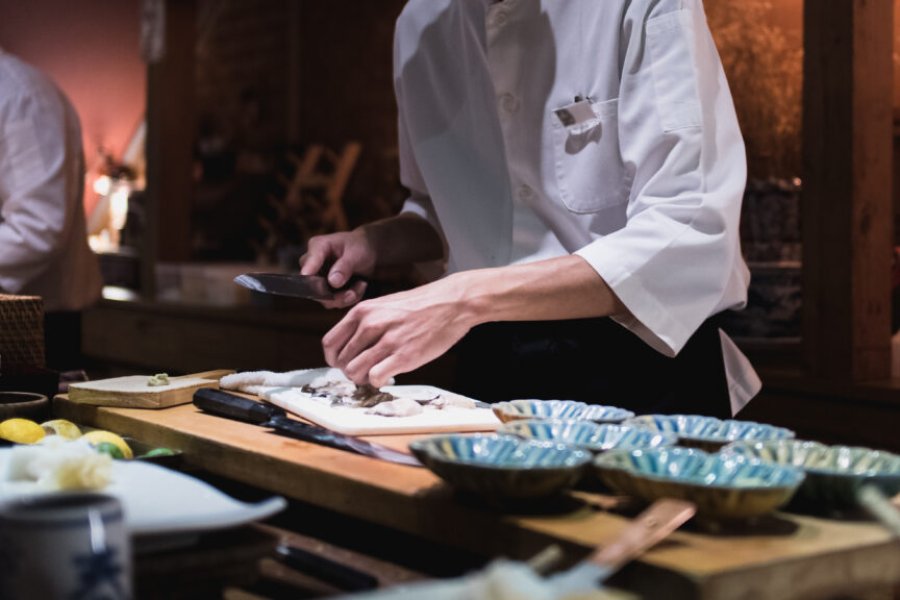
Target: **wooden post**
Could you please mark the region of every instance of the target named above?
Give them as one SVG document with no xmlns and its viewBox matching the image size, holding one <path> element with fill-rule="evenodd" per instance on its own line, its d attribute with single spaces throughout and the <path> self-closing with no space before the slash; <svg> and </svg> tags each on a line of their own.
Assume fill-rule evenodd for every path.
<svg viewBox="0 0 900 600">
<path fill-rule="evenodd" d="M 156 261 L 184 261 L 190 257 L 190 217 L 193 192 L 192 170 L 195 128 L 194 111 L 195 83 L 195 0 L 166 0 L 165 5 L 165 46 L 163 59 L 148 65 L 147 130 L 147 177 L 148 225 L 143 286 L 145 293 L 153 294 L 154 274 L 153 269 Z"/>
<path fill-rule="evenodd" d="M 804 349 L 811 376 L 835 380 L 858 381 L 889 378 L 891 365 L 890 322 L 892 223 L 892 70 L 893 2 L 888 0 L 804 0 L 804 160 L 802 213 Z"/>
</svg>

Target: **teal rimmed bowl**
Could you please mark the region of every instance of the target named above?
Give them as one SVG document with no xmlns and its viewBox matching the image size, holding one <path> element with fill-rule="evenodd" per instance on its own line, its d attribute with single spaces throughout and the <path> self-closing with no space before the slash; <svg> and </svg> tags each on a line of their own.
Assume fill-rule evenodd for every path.
<svg viewBox="0 0 900 600">
<path fill-rule="evenodd" d="M 617 407 L 598 405 L 589 405 L 582 402 L 567 400 L 549 400 L 521 399 L 493 404 L 492 408 L 496 416 L 504 423 L 519 420 L 551 419 L 560 420 L 584 420 L 599 423 L 619 423 L 634 416 L 633 412 Z"/>
<path fill-rule="evenodd" d="M 684 499 L 697 504 L 699 515 L 721 519 L 743 519 L 757 517 L 770 513 L 789 501 L 804 479 L 803 471 L 795 467 L 769 464 L 743 457 L 708 454 L 702 450 L 676 447 L 645 450 L 617 451 L 602 454 L 595 459 L 594 465 L 601 479 L 615 491 L 649 502 L 665 497 Z"/>
<path fill-rule="evenodd" d="M 616 449 L 632 449 L 674 446 L 677 442 L 677 437 L 673 434 L 656 432 L 641 427 L 610 424 L 597 424 L 589 421 L 573 420 L 517 420 L 505 424 L 497 431 L 527 439 L 558 442 L 575 446 L 598 453 Z"/>
<path fill-rule="evenodd" d="M 722 450 L 723 455 L 743 456 L 768 463 L 798 467 L 806 471 L 806 478 L 797 493 L 796 501 L 820 508 L 854 508 L 857 504 L 856 493 L 863 484 L 873 484 L 890 497 L 900 493 L 900 455 L 861 447 L 829 446 L 817 442 L 796 440 L 779 440 L 753 443 L 741 442 L 731 444 Z"/>
<path fill-rule="evenodd" d="M 794 432 L 788 429 L 749 421 L 725 420 L 699 415 L 644 415 L 627 420 L 626 424 L 640 426 L 660 432 L 672 433 L 678 436 L 679 445 L 696 448 L 710 452 L 714 452 L 728 444 L 739 441 L 762 441 L 794 438 Z"/>
<path fill-rule="evenodd" d="M 496 500 L 523 500 L 552 496 L 574 486 L 590 463 L 592 456 L 590 452 L 554 442 L 527 441 L 511 435 L 487 434 L 463 435 L 454 434 L 426 438 L 410 443 L 410 450 L 425 466 L 454 488 Z"/>
</svg>

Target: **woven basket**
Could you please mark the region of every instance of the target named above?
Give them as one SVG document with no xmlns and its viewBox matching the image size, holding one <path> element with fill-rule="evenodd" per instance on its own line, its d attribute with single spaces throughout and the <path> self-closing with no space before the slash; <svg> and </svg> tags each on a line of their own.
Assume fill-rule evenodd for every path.
<svg viewBox="0 0 900 600">
<path fill-rule="evenodd" d="M 9 367 L 45 367 L 43 303 L 41 297 L 4 295 L 0 294 L 0 370 Z"/>
</svg>

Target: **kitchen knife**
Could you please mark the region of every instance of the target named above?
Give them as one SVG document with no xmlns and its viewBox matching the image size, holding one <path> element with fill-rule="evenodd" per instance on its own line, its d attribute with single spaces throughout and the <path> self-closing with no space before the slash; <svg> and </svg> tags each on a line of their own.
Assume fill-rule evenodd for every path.
<svg viewBox="0 0 900 600">
<path fill-rule="evenodd" d="M 380 444 L 377 444 L 289 418 L 283 409 L 251 400 L 212 388 L 202 388 L 196 391 L 193 398 L 194 405 L 206 412 L 219 416 L 242 421 L 273 429 L 277 433 L 285 436 L 403 465 L 421 467 L 421 463 L 411 455 Z"/>
<path fill-rule="evenodd" d="M 279 561 L 291 568 L 333 585 L 342 591 L 361 591 L 374 589 L 378 587 L 378 579 L 367 573 L 303 549 L 282 543 L 276 549 L 276 556 Z"/>
<path fill-rule="evenodd" d="M 345 286 L 341 288 L 335 288 L 330 285 L 325 277 L 317 275 L 309 275 L 274 273 L 247 273 L 238 276 L 233 280 L 237 284 L 254 291 L 266 294 L 316 300 L 334 300 L 337 295 L 345 291 L 362 279 L 352 276 Z"/>
</svg>

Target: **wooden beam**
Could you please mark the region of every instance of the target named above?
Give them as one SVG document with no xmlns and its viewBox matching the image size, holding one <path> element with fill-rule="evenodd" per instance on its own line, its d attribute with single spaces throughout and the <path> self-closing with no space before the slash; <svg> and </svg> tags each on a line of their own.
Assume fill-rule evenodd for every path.
<svg viewBox="0 0 900 600">
<path fill-rule="evenodd" d="M 193 189 L 192 173 L 195 126 L 194 112 L 195 80 L 194 74 L 196 61 L 194 56 L 196 5 L 195 0 L 166 0 L 165 5 L 165 49 L 163 59 L 148 66 L 147 134 L 148 256 L 145 284 L 152 284 L 153 273 L 149 271 L 155 261 L 184 261 L 190 258 L 190 218 Z"/>
<path fill-rule="evenodd" d="M 802 217 L 803 253 L 803 303 L 805 359 L 811 375 L 819 378 L 857 381 L 885 378 L 890 375 L 890 276 L 892 237 L 892 90 L 893 3 L 885 0 L 806 0 L 804 8 L 804 148 Z"/>
</svg>

